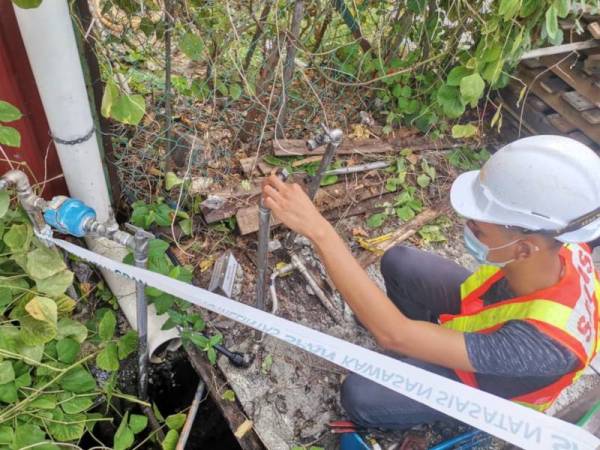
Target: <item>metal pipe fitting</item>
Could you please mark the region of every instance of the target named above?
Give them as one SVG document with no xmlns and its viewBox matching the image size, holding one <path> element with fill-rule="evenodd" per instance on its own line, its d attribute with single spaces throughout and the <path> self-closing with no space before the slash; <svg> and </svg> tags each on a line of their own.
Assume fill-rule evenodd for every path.
<svg viewBox="0 0 600 450">
<path fill-rule="evenodd" d="M 324 132 L 316 137 L 307 141 L 307 145 L 312 151 L 321 145 L 327 145 L 326 149 L 315 176 L 311 178 L 308 188 L 308 195 L 311 200 L 313 200 L 320 186 L 321 180 L 325 172 L 333 160 L 336 152 L 342 141 L 343 133 L 340 129 L 329 129 L 323 125 L 322 126 Z"/>
<path fill-rule="evenodd" d="M 143 400 L 147 400 L 148 394 L 148 364 L 149 360 L 148 343 L 148 308 L 144 283 L 136 281 L 136 308 L 137 328 L 139 340 L 138 343 L 138 396 Z M 146 269 L 148 260 L 149 241 L 154 238 L 154 235 L 140 228 L 135 228 L 127 223 L 128 227 L 135 230 L 135 234 L 132 236 L 125 232 L 119 232 L 123 235 L 128 235 L 133 241 L 133 253 L 135 266 L 141 268 Z"/>
<path fill-rule="evenodd" d="M 323 133 L 318 135 L 313 138 L 306 141 L 306 145 L 311 151 L 323 145 L 327 145 L 326 149 L 316 173 L 309 181 L 308 190 L 308 197 L 313 200 L 320 186 L 321 181 L 327 169 L 333 160 L 336 152 L 342 141 L 343 133 L 341 129 L 330 129 L 322 124 Z M 283 243 L 283 247 L 289 250 L 293 245 L 296 236 L 296 232 L 290 231 L 285 239 Z"/>
<path fill-rule="evenodd" d="M 4 187 L 11 185 L 15 186 L 18 199 L 28 215 L 34 227 L 37 232 L 44 232 L 49 229 L 43 218 L 42 211 L 47 206 L 47 202 L 33 192 L 29 179 L 25 173 L 19 170 L 12 170 L 5 173 L 2 177 Z"/>
<path fill-rule="evenodd" d="M 257 255 L 256 302 L 256 307 L 261 310 L 265 310 L 266 282 L 266 274 L 268 263 L 268 247 L 270 232 L 270 223 L 271 211 L 265 206 L 262 195 L 259 202 L 259 219 L 258 242 Z M 282 181 L 286 181 L 288 177 L 288 172 L 284 170 L 277 174 Z"/>
</svg>

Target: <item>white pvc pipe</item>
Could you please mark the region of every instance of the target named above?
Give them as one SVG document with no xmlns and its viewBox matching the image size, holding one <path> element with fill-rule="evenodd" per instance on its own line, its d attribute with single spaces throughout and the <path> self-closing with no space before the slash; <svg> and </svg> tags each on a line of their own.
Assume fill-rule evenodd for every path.
<svg viewBox="0 0 600 450">
<path fill-rule="evenodd" d="M 37 9 L 22 9 L 13 4 L 22 37 L 47 118 L 52 136 L 63 141 L 70 141 L 87 136 L 94 125 L 67 0 L 45 0 Z M 56 142 L 56 147 L 66 182 L 71 196 L 84 202 L 95 210 L 99 221 L 105 222 L 112 217 L 108 190 L 97 136 L 95 132 L 91 138 L 73 145 L 67 145 Z M 132 327 L 136 329 L 135 298 L 135 283 L 104 270 L 103 275 Z M 154 308 L 151 304 L 148 311 L 148 334 L 150 355 L 162 343 L 178 337 L 175 330 L 164 331 L 160 329 L 168 317 L 158 317 Z M 93 250 L 120 261 L 127 252 L 123 247 L 104 239 L 87 238 L 88 246 Z"/>
</svg>

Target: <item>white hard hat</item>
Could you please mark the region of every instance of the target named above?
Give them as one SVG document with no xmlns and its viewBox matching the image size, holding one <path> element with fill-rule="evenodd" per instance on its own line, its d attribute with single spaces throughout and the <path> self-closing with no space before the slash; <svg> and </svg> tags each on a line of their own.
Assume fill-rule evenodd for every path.
<svg viewBox="0 0 600 450">
<path fill-rule="evenodd" d="M 483 166 L 481 170 L 462 173 L 453 183 L 450 197 L 453 208 L 461 215 L 470 219 L 491 223 L 518 227 L 547 234 L 563 242 L 575 243 L 592 241 L 600 236 L 600 157 L 584 144 L 567 137 L 550 135 L 538 135 L 517 140 L 499 149 Z"/>
</svg>

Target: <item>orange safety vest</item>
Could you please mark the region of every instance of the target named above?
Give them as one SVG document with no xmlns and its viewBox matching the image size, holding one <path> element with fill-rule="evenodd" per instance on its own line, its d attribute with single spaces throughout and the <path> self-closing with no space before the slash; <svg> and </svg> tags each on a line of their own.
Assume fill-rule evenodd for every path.
<svg viewBox="0 0 600 450">
<path fill-rule="evenodd" d="M 512 298 L 485 306 L 481 297 L 498 281 L 505 276 L 500 268 L 492 266 L 482 266 L 461 285 L 461 312 L 455 315 L 445 314 L 439 317 L 442 326 L 462 332 L 490 333 L 512 320 L 523 320 L 533 325 L 540 331 L 556 340 L 571 350 L 580 361 L 580 366 L 575 370 L 564 375 L 555 382 L 541 389 L 511 399 L 540 411 L 546 410 L 554 401 L 563 389 L 572 384 L 580 375 L 593 358 L 600 347 L 600 324 L 598 319 L 600 296 L 599 274 L 595 271 L 589 247 L 584 244 L 571 244 L 562 247 L 559 254 L 563 261 L 565 269 L 564 275 L 556 285 L 535 292 L 530 295 Z M 458 376 L 462 382 L 474 387 L 478 387 L 476 373 L 456 370 Z"/>
</svg>

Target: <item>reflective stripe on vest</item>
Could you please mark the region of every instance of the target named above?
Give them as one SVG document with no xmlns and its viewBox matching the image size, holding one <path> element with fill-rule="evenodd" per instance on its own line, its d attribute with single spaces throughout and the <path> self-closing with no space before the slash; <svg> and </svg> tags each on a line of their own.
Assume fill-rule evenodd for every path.
<svg viewBox="0 0 600 450">
<path fill-rule="evenodd" d="M 504 276 L 499 268 L 491 266 L 482 266 L 461 285 L 461 313 L 456 315 L 443 315 L 439 318 L 444 327 L 463 332 L 491 332 L 511 320 L 523 320 L 533 325 L 540 331 L 558 341 L 573 351 L 580 361 L 581 365 L 576 371 L 566 374 L 554 383 L 539 390 L 514 398 L 513 400 L 542 411 L 549 407 L 564 388 L 573 383 L 581 374 L 600 347 L 600 322 L 598 318 L 598 303 L 600 299 L 600 283 L 594 270 L 589 249 L 585 246 L 573 244 L 561 248 L 560 254 L 565 264 L 565 273 L 558 287 L 554 286 L 537 292 L 532 295 L 509 299 L 485 306 L 481 298 L 490 287 Z M 477 387 L 476 374 L 457 370 L 457 374 L 463 383 Z"/>
</svg>

